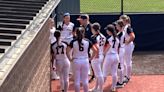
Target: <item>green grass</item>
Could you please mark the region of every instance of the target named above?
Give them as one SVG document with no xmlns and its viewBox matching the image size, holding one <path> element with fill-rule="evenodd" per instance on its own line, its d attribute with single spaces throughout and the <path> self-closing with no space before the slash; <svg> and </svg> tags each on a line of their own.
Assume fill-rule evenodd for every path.
<svg viewBox="0 0 164 92">
<path fill-rule="evenodd" d="M 80 0 L 80 4 L 81 12 L 84 13 L 97 13 L 102 12 L 100 13 L 105 12 L 103 13 L 110 12 L 120 12 L 121 8 L 121 0 Z M 164 12 L 164 0 L 124 0 L 124 12 Z"/>
</svg>

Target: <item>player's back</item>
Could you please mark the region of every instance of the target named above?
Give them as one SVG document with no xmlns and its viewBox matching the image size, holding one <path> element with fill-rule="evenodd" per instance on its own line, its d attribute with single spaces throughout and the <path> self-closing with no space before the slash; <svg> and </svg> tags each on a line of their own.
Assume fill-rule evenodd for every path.
<svg viewBox="0 0 164 92">
<path fill-rule="evenodd" d="M 82 39 L 81 44 L 81 45 L 80 47 L 77 39 L 76 39 L 72 41 L 71 41 L 70 45 L 73 49 L 73 58 L 75 59 L 84 58 L 88 58 L 89 56 L 88 57 L 89 50 L 91 46 L 91 42 L 90 44 L 89 40 L 85 39 Z"/>
<path fill-rule="evenodd" d="M 99 34 L 94 35 L 90 38 L 92 39 L 92 43 L 95 44 L 97 45 L 95 46 L 97 46 L 99 51 L 99 55 L 102 54 L 103 54 L 104 46 L 106 42 L 106 37 L 102 34 L 101 33 Z"/>
<path fill-rule="evenodd" d="M 57 42 L 56 42 L 52 44 L 52 47 L 55 57 L 56 60 L 60 60 L 67 59 L 66 52 L 67 44 L 64 42 L 60 42 L 58 45 Z"/>
<path fill-rule="evenodd" d="M 110 38 L 109 36 L 107 40 L 110 45 L 110 47 L 107 53 L 108 54 L 114 53 L 112 54 L 117 53 L 118 53 L 119 40 L 116 36 L 115 40 L 113 36 L 110 36 Z"/>
</svg>

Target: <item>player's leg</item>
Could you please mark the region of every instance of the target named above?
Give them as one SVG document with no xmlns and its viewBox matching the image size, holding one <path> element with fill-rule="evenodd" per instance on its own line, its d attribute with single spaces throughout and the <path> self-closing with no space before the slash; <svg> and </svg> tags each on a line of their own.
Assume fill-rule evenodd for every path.
<svg viewBox="0 0 164 92">
<path fill-rule="evenodd" d="M 55 79 L 59 79 L 59 76 L 57 75 L 57 71 L 55 71 L 53 70 L 53 66 L 57 64 L 53 63 L 56 61 L 53 59 L 51 65 L 51 75 L 52 77 L 50 78 Z"/>
<path fill-rule="evenodd" d="M 92 61 L 92 65 L 96 78 L 96 84 L 94 89 L 92 90 L 98 90 L 98 87 L 101 92 L 103 88 L 102 88 L 104 81 L 104 80 L 101 67 L 101 61 L 99 59 L 95 59 Z"/>
<path fill-rule="evenodd" d="M 63 68 L 63 73 L 64 87 L 64 92 L 67 92 L 68 91 L 69 83 L 69 75 L 70 67 L 70 63 L 67 59 L 65 62 L 65 64 Z"/>
<path fill-rule="evenodd" d="M 88 77 L 89 65 L 89 61 L 87 60 L 81 61 L 83 62 L 82 65 L 81 69 L 82 67 L 81 72 L 81 79 L 83 86 L 83 88 L 84 92 L 88 92 L 89 85 L 88 81 Z"/>
<path fill-rule="evenodd" d="M 132 71 L 132 54 L 134 49 L 134 45 L 133 44 L 129 44 L 127 47 L 126 55 L 127 55 L 126 59 L 127 71 L 127 78 L 129 81 Z"/>
<path fill-rule="evenodd" d="M 125 54 L 124 52 L 125 52 L 124 48 L 120 48 L 120 50 L 119 50 L 119 60 L 120 60 L 119 66 L 118 69 L 119 69 L 119 72 L 118 73 L 120 73 L 118 75 L 119 76 L 119 81 L 117 82 L 117 87 L 123 87 L 124 85 L 123 85 L 123 79 L 124 79 L 124 54 Z M 120 68 L 120 69 L 119 68 Z"/>
<path fill-rule="evenodd" d="M 60 84 L 61 88 L 60 88 L 63 92 L 64 88 L 64 84 L 63 73 L 63 68 L 64 64 L 60 62 L 63 62 L 61 61 L 56 61 L 56 67 L 60 78 L 59 82 L 60 80 Z"/>
<path fill-rule="evenodd" d="M 130 77 L 132 72 L 132 56 L 134 48 L 134 46 L 135 45 L 131 44 L 129 50 L 129 58 L 128 62 L 129 60 L 129 64 L 128 66 L 127 64 L 128 68 L 127 76 Z"/>
<path fill-rule="evenodd" d="M 91 61 L 89 61 L 89 65 L 91 70 L 90 72 L 92 73 L 90 80 L 89 78 L 89 83 L 91 83 L 95 78 L 95 74 L 92 66 Z M 92 52 L 92 50 L 90 50 L 90 53 L 93 53 Z M 89 58 L 90 56 L 90 55 L 89 53 Z"/>
<path fill-rule="evenodd" d="M 75 92 L 80 92 L 80 82 L 81 80 L 79 79 L 81 78 L 80 75 L 81 70 L 80 72 L 81 66 L 81 62 L 77 61 L 79 60 L 75 60 L 73 61 L 74 65 L 73 63 L 74 71 L 73 69 L 74 78 Z"/>
<path fill-rule="evenodd" d="M 110 68 L 112 77 L 112 83 L 111 90 L 114 91 L 116 90 L 117 78 L 117 74 L 118 64 L 119 60 L 118 62 L 119 58 L 118 60 L 117 55 L 111 55 L 111 64 L 112 62 L 111 66 L 111 70 Z"/>
<path fill-rule="evenodd" d="M 110 61 L 110 55 L 106 55 L 104 59 L 103 67 L 102 68 L 104 79 L 104 84 L 108 75 L 109 75 L 111 63 L 110 64 L 111 59 Z"/>
</svg>

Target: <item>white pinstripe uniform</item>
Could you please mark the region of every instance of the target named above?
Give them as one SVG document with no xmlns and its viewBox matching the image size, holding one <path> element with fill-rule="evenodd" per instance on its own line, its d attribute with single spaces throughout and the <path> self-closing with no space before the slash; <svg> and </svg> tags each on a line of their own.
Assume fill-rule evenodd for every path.
<svg viewBox="0 0 164 92">
<path fill-rule="evenodd" d="M 103 52 L 105 43 L 106 41 L 106 37 L 102 34 L 98 34 L 92 37 L 93 42 L 92 40 L 92 43 L 96 45 L 98 48 L 99 53 L 98 51 L 99 57 L 98 58 L 94 58 L 92 64 L 93 69 L 96 77 L 102 77 L 103 76 L 101 66 L 102 68 L 102 65 L 104 58 Z"/>
<path fill-rule="evenodd" d="M 65 42 L 67 42 L 67 44 L 71 44 L 70 43 L 73 39 L 73 34 L 72 34 L 74 26 L 75 25 L 71 22 L 70 21 L 68 25 L 64 24 L 63 24 L 61 32 L 61 39 Z"/>
<path fill-rule="evenodd" d="M 132 54 L 134 49 L 134 45 L 133 41 L 131 42 L 127 45 L 125 45 L 125 60 L 126 64 L 127 68 L 126 66 L 127 70 L 126 68 L 126 74 L 128 78 L 130 78 L 132 70 Z M 127 25 L 124 27 L 125 35 L 125 40 L 129 40 L 130 38 L 129 34 L 134 31 L 133 30 L 129 25 Z"/>
<path fill-rule="evenodd" d="M 56 28 L 54 26 L 51 30 L 50 28 L 50 38 L 49 36 L 50 42 L 51 44 L 55 42 L 56 42 L 56 37 L 55 39 L 54 34 L 56 30 Z"/>
<path fill-rule="evenodd" d="M 92 41 L 93 39 L 92 43 L 96 45 L 97 48 L 98 46 L 98 52 L 99 50 L 98 55 L 99 53 L 98 57 L 93 59 L 91 63 L 96 77 L 97 79 L 96 83 L 95 90 L 100 90 L 100 92 L 104 91 L 103 90 L 104 79 L 102 71 L 102 66 L 104 58 L 103 52 L 105 43 L 106 42 L 106 38 L 103 34 L 99 33 L 97 34 L 92 36 Z"/>
<path fill-rule="evenodd" d="M 125 33 L 123 30 L 122 32 L 118 32 L 118 34 L 117 34 L 119 38 L 120 43 L 119 44 L 119 54 L 120 66 L 121 70 L 120 68 L 119 76 L 120 78 L 119 83 L 123 83 L 124 76 L 124 72 L 125 62 L 124 63 L 125 59 Z"/>
<path fill-rule="evenodd" d="M 68 86 L 69 81 L 69 77 L 70 63 L 67 57 L 66 52 L 67 44 L 64 42 L 60 42 L 58 45 L 57 42 L 56 42 L 52 44 L 52 47 L 54 54 L 55 57 L 54 64 L 56 67 L 60 77 L 61 88 L 63 89 L 67 86 L 66 85 Z"/>
<path fill-rule="evenodd" d="M 84 91 L 85 92 L 86 92 L 86 88 L 88 92 L 88 79 L 89 63 L 89 56 L 88 54 L 89 50 L 92 46 L 92 44 L 88 41 L 90 40 L 82 39 L 81 45 L 83 46 L 79 47 L 79 44 L 77 40 L 75 40 L 71 41 L 70 46 L 72 48 L 73 54 L 73 70 L 75 85 L 75 92 L 80 92 L 80 82 L 81 80 L 83 85 Z"/>
<path fill-rule="evenodd" d="M 119 60 L 118 52 L 119 40 L 117 37 L 115 40 L 115 42 L 113 36 L 112 36 L 107 39 L 107 40 L 110 45 L 110 47 L 105 56 L 105 57 L 103 65 L 103 73 L 104 77 L 107 77 L 108 76 L 110 71 L 111 71 L 112 79 L 112 88 L 115 88 L 117 83 L 117 72 Z"/>
</svg>

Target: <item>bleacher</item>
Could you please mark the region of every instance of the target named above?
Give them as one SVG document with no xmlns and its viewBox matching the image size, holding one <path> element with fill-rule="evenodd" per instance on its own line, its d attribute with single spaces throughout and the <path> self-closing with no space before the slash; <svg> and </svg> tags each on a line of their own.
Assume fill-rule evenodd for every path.
<svg viewBox="0 0 164 92">
<path fill-rule="evenodd" d="M 45 23 L 47 26 L 48 21 L 48 17 L 49 18 L 51 14 L 57 6 L 59 4 L 60 0 L 0 0 L 0 90 L 6 90 L 6 83 L 4 86 L 3 83 L 7 81 L 9 86 L 11 84 L 15 82 L 9 81 L 9 83 L 6 79 L 6 78 L 18 72 L 22 70 L 20 69 L 16 70 L 14 69 L 21 68 L 18 63 L 19 63 L 19 61 L 23 62 L 30 61 L 30 59 L 25 60 L 21 61 L 24 55 L 25 56 L 30 56 L 30 54 L 34 54 L 31 51 L 29 55 L 24 54 L 28 49 L 29 52 L 31 47 L 30 47 L 33 42 L 38 42 L 36 41 L 40 39 L 35 39 L 42 34 L 44 29 L 41 28 L 48 28 L 48 26 L 45 27 Z M 36 63 L 29 62 L 25 63 L 32 65 L 25 68 L 26 72 L 24 70 L 23 74 L 29 74 L 27 73 L 34 70 L 29 70 L 28 67 L 35 67 L 35 64 L 37 64 L 37 58 L 33 58 L 35 62 Z M 17 81 L 23 76 L 19 76 L 18 79 L 13 79 L 13 81 Z M 18 88 L 18 89 L 22 87 L 24 85 L 16 87 Z M 32 46 L 34 49 L 36 44 Z M 20 81 L 21 84 L 24 81 Z M 9 92 L 7 91 L 2 91 L 5 92 Z M 43 39 L 40 40 L 44 40 L 44 37 Z M 40 43 L 36 43 L 39 44 L 40 46 Z M 45 31 L 49 32 L 46 30 L 45 30 Z M 48 37 L 48 35 L 45 36 Z"/>
<path fill-rule="evenodd" d="M 0 0 L 0 58 L 2 57 L 5 52 L 7 52 L 12 45 L 13 42 L 17 40 L 24 31 L 30 24 L 30 23 L 37 15 L 42 8 L 47 2 L 49 0 Z"/>
</svg>

